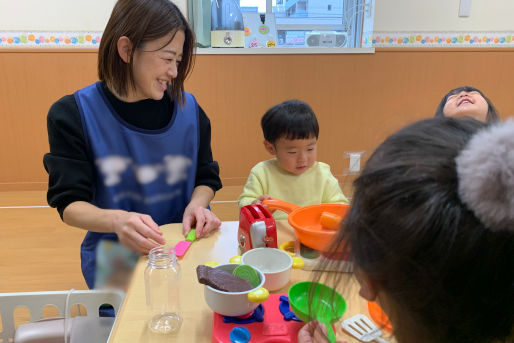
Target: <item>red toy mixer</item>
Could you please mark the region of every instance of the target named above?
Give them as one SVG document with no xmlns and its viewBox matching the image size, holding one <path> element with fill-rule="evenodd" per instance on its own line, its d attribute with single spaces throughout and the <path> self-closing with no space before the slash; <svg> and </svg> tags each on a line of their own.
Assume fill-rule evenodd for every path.
<svg viewBox="0 0 514 343">
<path fill-rule="evenodd" d="M 254 248 L 262 247 L 277 248 L 277 234 L 275 221 L 270 212 L 266 208 L 259 204 L 257 205 L 251 204 L 241 208 L 240 213 L 238 236 L 238 241 L 242 252 L 245 252 Z"/>
</svg>

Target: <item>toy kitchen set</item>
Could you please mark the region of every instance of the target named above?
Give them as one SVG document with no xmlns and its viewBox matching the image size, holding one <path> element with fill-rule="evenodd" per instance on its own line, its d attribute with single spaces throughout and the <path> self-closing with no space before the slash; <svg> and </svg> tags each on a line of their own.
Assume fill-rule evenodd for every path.
<svg viewBox="0 0 514 343">
<path fill-rule="evenodd" d="M 281 342 L 285 343 L 296 342 L 298 331 L 308 319 L 296 305 L 309 302 L 300 298 L 309 296 L 306 285 L 308 281 L 299 282 L 289 288 L 288 294 L 270 294 L 271 290 L 282 292 L 289 282 L 291 263 L 293 268 L 313 269 L 322 254 L 314 248 L 320 249 L 326 247 L 328 238 L 333 238 L 347 205 L 330 204 L 301 207 L 274 199 L 265 200 L 265 205 L 248 205 L 241 208 L 237 237 L 241 255 L 241 264 L 254 267 L 258 270 L 257 274 L 265 276 L 255 283 L 253 291 L 234 293 L 219 291 L 212 287 L 206 287 L 205 295 L 207 303 L 214 312 L 212 342 L 218 343 L 239 342 Z M 268 208 L 281 210 L 289 213 L 289 222 L 294 229 L 297 237 L 297 242 L 277 242 L 277 227 L 274 219 Z M 261 287 L 264 288 L 266 295 L 260 300 L 251 300 L 249 296 Z M 238 264 L 231 263 L 214 267 L 226 271 L 235 273 Z M 298 230 L 297 221 L 303 217 L 315 217 L 313 222 L 303 222 L 304 227 Z M 343 313 L 346 306 L 343 298 L 338 306 L 339 316 Z M 291 290 L 302 286 L 306 287 L 302 292 L 296 293 Z M 329 298 L 330 306 L 334 306 L 333 297 Z M 304 231 L 321 231 L 309 234 Z M 294 266 L 298 259 L 302 263 Z M 302 242 L 310 243 L 310 248 Z M 320 213 L 313 215 L 313 210 Z M 213 274 L 218 273 L 216 269 Z M 326 231 L 325 236 L 322 231 Z"/>
</svg>

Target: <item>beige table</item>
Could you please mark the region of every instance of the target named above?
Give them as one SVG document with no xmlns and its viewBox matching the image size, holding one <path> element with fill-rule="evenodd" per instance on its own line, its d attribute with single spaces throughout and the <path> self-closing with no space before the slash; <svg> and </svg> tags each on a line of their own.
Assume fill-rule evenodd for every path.
<svg viewBox="0 0 514 343">
<path fill-rule="evenodd" d="M 147 262 L 147 256 L 142 256 L 137 265 L 123 305 L 109 341 L 113 343 L 118 342 L 198 342 L 207 343 L 212 341 L 212 323 L 213 313 L 204 301 L 204 285 L 197 283 L 196 270 L 197 265 L 210 261 L 217 261 L 221 263 L 227 263 L 231 257 L 239 254 L 237 239 L 238 222 L 223 222 L 220 230 L 209 237 L 201 239 L 193 243 L 184 257 L 180 260 L 181 270 L 181 303 L 183 322 L 181 329 L 177 334 L 167 335 L 155 334 L 148 330 L 146 325 L 148 317 L 146 311 L 144 277 L 144 272 Z M 358 289 L 354 280 L 348 275 L 346 284 L 341 291 L 347 302 L 348 307 L 342 319 L 348 318 L 357 313 L 368 314 L 366 302 L 358 296 Z M 170 245 L 174 245 L 179 241 L 184 239 L 180 223 L 162 226 L 165 238 Z M 294 232 L 287 222 L 277 221 L 278 240 L 279 244 L 286 241 L 294 240 Z M 290 284 L 275 293 L 287 293 L 289 286 L 298 281 L 309 280 L 312 276 L 311 272 L 302 270 L 292 270 Z M 349 342 L 359 342 L 341 331 L 340 324 L 336 324 L 338 340 L 345 340 Z"/>
</svg>

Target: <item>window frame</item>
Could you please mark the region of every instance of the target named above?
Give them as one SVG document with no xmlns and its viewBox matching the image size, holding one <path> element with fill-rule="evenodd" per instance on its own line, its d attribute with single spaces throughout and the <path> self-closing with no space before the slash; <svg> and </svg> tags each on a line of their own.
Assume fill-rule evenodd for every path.
<svg viewBox="0 0 514 343">
<path fill-rule="evenodd" d="M 343 23 L 339 24 L 316 24 L 312 25 L 302 24 L 279 24 L 278 21 L 282 19 L 283 18 L 277 19 L 276 30 L 288 30 L 311 31 L 345 31 Z M 274 13 L 272 11 L 273 9 L 272 0 L 266 0 L 266 14 Z M 301 20 L 301 18 L 292 18 L 291 21 Z M 355 0 L 339 0 L 342 1 L 355 1 Z M 357 2 L 361 0 L 356 0 Z"/>
<path fill-rule="evenodd" d="M 325 47 L 315 48 L 303 46 L 278 46 L 272 49 L 225 48 L 221 49 L 214 49 L 220 54 L 241 52 L 243 54 L 248 54 L 248 52 L 242 52 L 241 49 L 247 50 L 251 50 L 256 53 L 282 53 L 288 50 L 292 50 L 291 53 L 349 53 L 374 53 L 375 48 L 366 46 L 362 47 L 361 43 L 364 21 L 364 15 L 368 6 L 374 6 L 374 0 L 339 0 L 343 2 L 343 14 L 345 10 L 357 8 L 360 9 L 356 13 L 351 15 L 349 25 L 342 24 L 278 24 L 279 18 L 277 18 L 276 27 L 277 31 L 339 31 L 347 33 L 348 41 L 348 47 L 343 48 L 339 47 Z M 266 0 L 266 9 L 265 14 L 273 13 L 273 0 Z M 204 48 L 197 48 L 197 52 L 205 54 L 216 54 L 213 52 L 207 52 L 213 48 L 208 47 Z M 189 14 L 192 19 L 192 9 L 190 5 L 193 0 L 188 0 Z M 346 20 L 343 15 L 342 21 Z M 275 52 L 270 50 L 278 50 Z"/>
<path fill-rule="evenodd" d="M 276 27 L 277 31 L 297 30 L 298 31 L 339 31 L 346 32 L 348 36 L 350 48 L 361 48 L 360 44 L 362 32 L 363 14 L 366 4 L 366 0 L 340 0 L 346 8 L 343 8 L 343 13 L 350 8 L 359 8 L 358 12 L 351 16 L 349 25 L 345 25 L 344 20 L 347 18 L 341 17 L 341 24 L 309 24 L 311 25 L 303 24 L 279 24 L 278 21 L 281 20 L 277 18 L 277 22 Z M 273 6 L 272 5 L 272 0 L 266 0 L 266 13 L 272 13 Z M 303 48 L 301 47 L 288 47 L 291 48 Z M 331 50 L 336 48 L 327 48 Z M 354 30 L 350 29 L 355 26 Z"/>
</svg>

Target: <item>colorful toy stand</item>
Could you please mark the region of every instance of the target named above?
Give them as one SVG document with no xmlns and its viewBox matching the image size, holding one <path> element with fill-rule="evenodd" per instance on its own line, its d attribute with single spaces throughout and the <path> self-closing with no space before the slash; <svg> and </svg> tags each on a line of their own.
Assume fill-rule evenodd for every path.
<svg viewBox="0 0 514 343">
<path fill-rule="evenodd" d="M 226 343 L 231 342 L 230 337 L 240 337 L 242 342 L 247 338 L 246 331 L 247 330 L 250 336 L 248 342 L 259 342 L 264 343 L 271 342 L 296 343 L 298 331 L 305 324 L 298 320 L 290 310 L 286 295 L 282 294 L 270 294 L 269 298 L 264 302 L 251 314 L 243 318 L 239 317 L 226 317 L 214 312 L 213 325 L 213 333 L 212 342 L 219 343 Z M 237 327 L 246 329 L 246 330 L 238 329 Z"/>
</svg>

